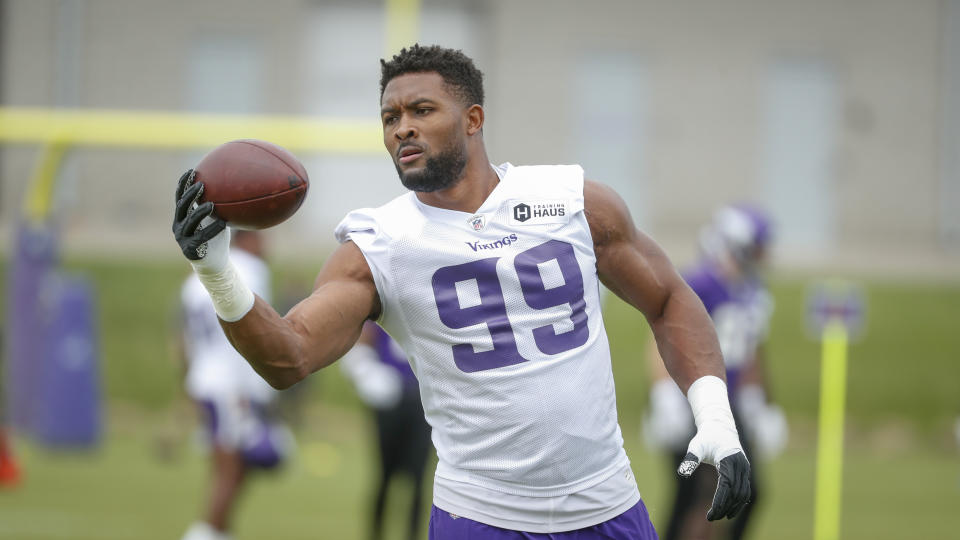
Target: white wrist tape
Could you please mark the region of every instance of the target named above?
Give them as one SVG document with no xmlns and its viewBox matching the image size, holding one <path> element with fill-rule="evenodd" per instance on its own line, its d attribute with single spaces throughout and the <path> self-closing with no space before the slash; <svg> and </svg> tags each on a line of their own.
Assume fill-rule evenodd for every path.
<svg viewBox="0 0 960 540">
<path fill-rule="evenodd" d="M 687 394 L 697 428 L 696 434 L 688 447 L 688 453 L 692 453 L 706 463 L 717 465 L 723 459 L 742 450 L 737 430 L 730 407 L 725 383 L 716 376 L 705 376 L 696 380 L 689 388 Z M 684 468 L 685 461 L 678 472 L 687 477 L 693 469 L 689 467 Z M 689 471 L 684 475 L 683 470 Z"/>
<path fill-rule="evenodd" d="M 698 429 L 713 422 L 736 431 L 735 425 L 728 398 L 726 385 L 721 379 L 715 376 L 703 376 L 692 383 L 687 392 L 687 397 L 693 413 L 695 423 Z"/>
<path fill-rule="evenodd" d="M 201 264 L 192 264 L 199 279 L 210 295 L 216 312 L 220 319 L 227 322 L 234 322 L 245 316 L 253 307 L 255 300 L 254 294 L 241 278 L 232 262 L 228 257 L 224 266 L 218 270 L 213 270 Z"/>
</svg>

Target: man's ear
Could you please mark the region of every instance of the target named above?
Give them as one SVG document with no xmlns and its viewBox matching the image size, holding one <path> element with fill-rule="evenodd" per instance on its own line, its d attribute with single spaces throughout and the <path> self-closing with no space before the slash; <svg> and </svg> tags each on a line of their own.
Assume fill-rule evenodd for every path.
<svg viewBox="0 0 960 540">
<path fill-rule="evenodd" d="M 468 108 L 466 113 L 467 125 L 466 123 L 467 130 L 467 134 L 471 136 L 481 131 L 484 123 L 484 112 L 483 107 L 477 104 L 474 104 Z"/>
</svg>

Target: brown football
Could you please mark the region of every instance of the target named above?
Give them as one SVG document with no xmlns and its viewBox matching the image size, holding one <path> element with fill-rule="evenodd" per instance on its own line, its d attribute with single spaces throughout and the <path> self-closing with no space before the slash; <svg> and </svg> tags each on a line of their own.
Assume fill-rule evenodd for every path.
<svg viewBox="0 0 960 540">
<path fill-rule="evenodd" d="M 204 183 L 204 193 L 200 202 L 212 201 L 214 205 L 214 215 L 226 221 L 229 226 L 244 229 L 263 229 L 279 224 L 294 214 L 301 205 L 308 191 L 309 181 L 307 173 L 300 161 L 288 151 L 272 143 L 254 139 L 246 139 L 227 142 L 213 149 L 195 167 L 195 180 Z"/>
</svg>

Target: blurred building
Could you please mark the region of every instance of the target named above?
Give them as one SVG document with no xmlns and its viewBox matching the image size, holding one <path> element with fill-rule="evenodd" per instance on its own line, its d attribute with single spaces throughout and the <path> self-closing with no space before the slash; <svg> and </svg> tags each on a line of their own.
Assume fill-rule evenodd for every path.
<svg viewBox="0 0 960 540">
<path fill-rule="evenodd" d="M 590 177 L 612 185 L 627 199 L 637 221 L 681 261 L 691 256 L 695 231 L 719 203 L 745 199 L 768 206 L 778 225 L 778 263 L 788 267 L 842 266 L 924 274 L 960 271 L 960 0 L 793 1 L 789 0 L 668 1 L 642 0 L 421 0 L 420 41 L 461 48 L 477 60 L 487 79 L 486 139 L 493 161 L 518 164 L 580 162 Z M 386 48 L 384 1 L 256 0 L 6 0 L 2 2 L 0 93 L 4 107 L 66 107 L 355 117 L 377 121 L 379 62 Z M 169 234 L 173 182 L 204 152 L 85 150 L 72 152 L 61 173 L 59 199 L 66 228 L 65 247 L 177 256 Z M 288 252 L 325 254 L 333 244 L 332 228 L 351 207 L 377 205 L 402 192 L 387 154 L 363 156 L 301 155 L 313 180 L 306 206 L 279 230 L 296 231 L 296 242 L 285 240 Z M 0 245 L 6 249 L 37 154 L 36 146 L 6 145 L 0 149 Z"/>
</svg>

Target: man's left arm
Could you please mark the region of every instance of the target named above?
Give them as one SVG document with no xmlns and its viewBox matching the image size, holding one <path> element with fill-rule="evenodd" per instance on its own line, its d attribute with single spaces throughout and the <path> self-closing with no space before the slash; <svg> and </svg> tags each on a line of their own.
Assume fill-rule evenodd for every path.
<svg viewBox="0 0 960 540">
<path fill-rule="evenodd" d="M 736 515 L 750 499 L 749 475 L 750 467 L 741 447 L 727 397 L 723 361 L 714 326 L 701 301 L 683 280 L 661 248 L 650 238 L 637 229 L 622 198 L 607 186 L 587 180 L 584 187 L 585 214 L 593 237 L 599 278 L 610 290 L 643 313 L 653 331 L 657 346 L 667 370 L 688 397 L 698 430 L 678 471 L 681 476 L 690 476 L 701 461 L 716 465 L 720 477 L 717 490 L 706 518 L 711 521 Z"/>
</svg>

